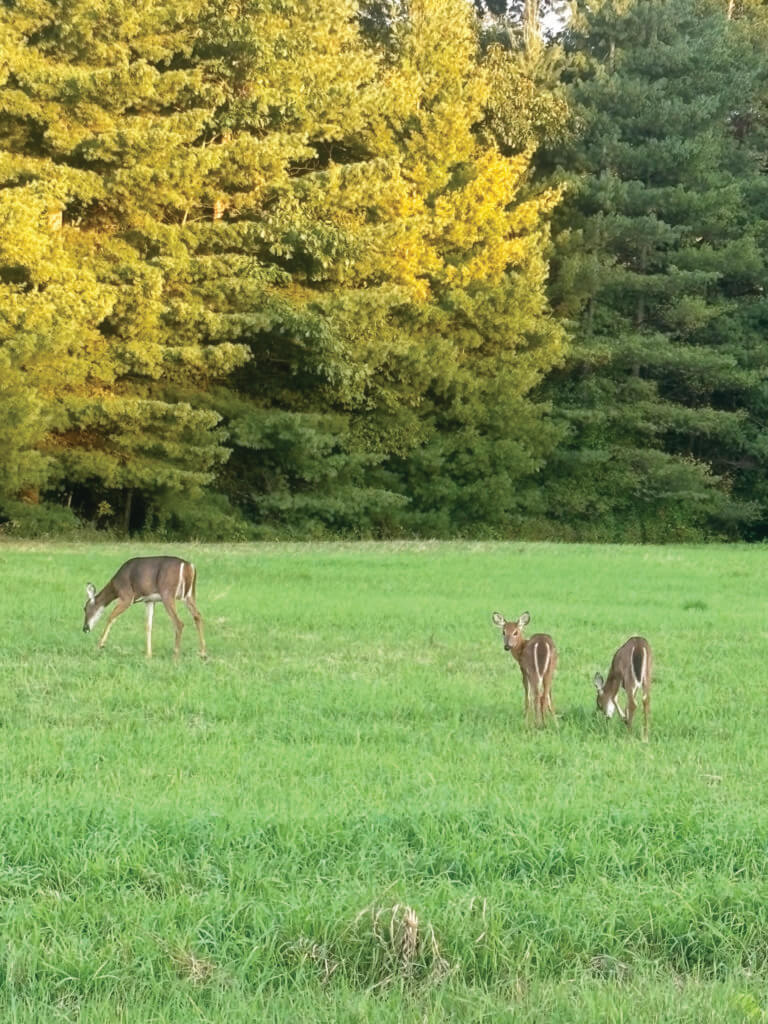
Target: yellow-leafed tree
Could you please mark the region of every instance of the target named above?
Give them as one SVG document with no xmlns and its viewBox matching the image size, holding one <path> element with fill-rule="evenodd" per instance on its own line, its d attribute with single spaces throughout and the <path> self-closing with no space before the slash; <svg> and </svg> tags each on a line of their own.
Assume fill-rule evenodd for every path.
<svg viewBox="0 0 768 1024">
<path fill-rule="evenodd" d="M 381 529 L 400 524 L 443 531 L 478 517 L 499 522 L 516 503 L 517 481 L 535 468 L 548 439 L 539 411 L 526 397 L 543 372 L 559 359 L 563 339 L 545 300 L 547 219 L 558 195 L 528 188 L 530 153 L 502 154 L 485 128 L 494 71 L 481 58 L 471 6 L 463 0 L 416 0 L 383 13 L 384 33 L 369 31 L 372 6 L 339 0 L 309 6 L 284 0 L 112 3 L 108 19 L 91 0 L 23 0 L 0 11 L 4 85 L 0 103 L 1 232 L 0 285 L 5 291 L 0 346 L 7 400 L 15 409 L 2 481 L 3 494 L 58 493 L 87 515 L 107 499 L 131 522 L 210 533 L 216 525 L 195 513 L 203 490 L 224 492 L 249 521 L 285 528 Z"/>
</svg>

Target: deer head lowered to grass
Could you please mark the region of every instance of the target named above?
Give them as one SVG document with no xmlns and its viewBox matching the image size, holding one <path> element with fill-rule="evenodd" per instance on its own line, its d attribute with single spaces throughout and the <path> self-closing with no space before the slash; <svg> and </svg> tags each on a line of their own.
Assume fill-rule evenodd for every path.
<svg viewBox="0 0 768 1024">
<path fill-rule="evenodd" d="M 616 710 L 630 730 L 637 705 L 636 698 L 638 691 L 642 691 L 643 710 L 644 714 L 643 740 L 648 741 L 650 706 L 650 696 L 653 659 L 651 648 L 647 640 L 640 636 L 632 636 L 615 652 L 606 680 L 597 672 L 593 680 L 597 691 L 597 707 L 610 719 Z M 626 711 L 622 711 L 617 699 L 621 688 L 625 690 L 627 701 Z"/>
<path fill-rule="evenodd" d="M 151 556 L 130 559 L 121 566 L 113 577 L 98 593 L 92 582 L 86 586 L 87 600 L 84 609 L 83 632 L 89 632 L 112 601 L 119 601 L 110 615 L 98 645 L 101 650 L 104 646 L 115 619 L 134 603 L 145 603 L 147 608 L 146 625 L 146 651 L 148 658 L 152 655 L 151 634 L 155 602 L 161 601 L 173 623 L 175 632 L 174 656 L 178 658 L 183 624 L 176 611 L 175 604 L 176 598 L 184 601 L 192 616 L 198 632 L 201 658 L 206 656 L 202 619 L 195 602 L 197 573 L 194 564 L 173 556 Z"/>
</svg>

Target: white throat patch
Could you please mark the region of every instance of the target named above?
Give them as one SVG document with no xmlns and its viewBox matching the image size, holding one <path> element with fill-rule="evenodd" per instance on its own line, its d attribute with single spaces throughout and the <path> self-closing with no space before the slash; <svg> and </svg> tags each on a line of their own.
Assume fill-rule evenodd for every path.
<svg viewBox="0 0 768 1024">
<path fill-rule="evenodd" d="M 102 615 L 105 609 L 103 606 L 96 609 L 92 615 L 89 614 L 87 620 L 88 628 L 92 629 L 93 627 L 98 621 Z"/>
</svg>

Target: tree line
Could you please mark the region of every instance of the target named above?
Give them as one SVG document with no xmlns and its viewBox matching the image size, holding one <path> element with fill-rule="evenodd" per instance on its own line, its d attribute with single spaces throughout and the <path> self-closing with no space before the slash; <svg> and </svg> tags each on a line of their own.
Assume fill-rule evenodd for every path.
<svg viewBox="0 0 768 1024">
<path fill-rule="evenodd" d="M 762 539 L 768 532 L 768 435 L 766 89 L 766 10 L 754 0 L 580 0 L 565 14 L 532 0 L 326 0 L 313 6 L 293 0 L 112 0 L 107 11 L 92 0 L 8 0 L 0 9 L 0 513 L 6 533 L 49 533 L 83 527 L 203 539 L 344 536 L 517 536 L 596 540 Z"/>
</svg>

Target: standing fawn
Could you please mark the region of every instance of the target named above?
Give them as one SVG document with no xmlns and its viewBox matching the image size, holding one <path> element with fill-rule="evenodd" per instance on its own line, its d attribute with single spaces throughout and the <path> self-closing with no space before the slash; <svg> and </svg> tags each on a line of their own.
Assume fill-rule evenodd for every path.
<svg viewBox="0 0 768 1024">
<path fill-rule="evenodd" d="M 616 710 L 629 729 L 637 706 L 636 697 L 638 690 L 642 689 L 642 695 L 644 716 L 643 741 L 648 741 L 651 679 L 653 659 L 650 645 L 644 637 L 634 636 L 627 640 L 615 653 L 606 680 L 597 672 L 593 683 L 597 690 L 597 707 L 610 719 Z M 626 712 L 622 711 L 618 701 L 618 695 L 622 686 L 626 693 L 627 701 Z"/>
<path fill-rule="evenodd" d="M 543 723 L 545 709 L 555 716 L 551 698 L 552 679 L 557 663 L 557 652 L 551 636 L 544 634 L 535 634 L 526 640 L 521 630 L 530 622 L 530 614 L 525 612 L 516 620 L 505 620 L 501 613 L 495 612 L 492 617 L 493 624 L 501 628 L 505 650 L 510 652 L 520 666 L 525 697 L 525 717 L 528 722 L 533 706 L 535 721 Z"/>
<path fill-rule="evenodd" d="M 155 556 L 131 559 L 124 563 L 99 593 L 90 582 L 86 588 L 88 599 L 84 608 L 85 617 L 83 631 L 88 633 L 98 620 L 106 607 L 116 599 L 118 603 L 110 615 L 98 645 L 99 649 L 103 648 L 115 619 L 134 603 L 146 603 L 146 657 L 152 656 L 151 633 L 155 602 L 161 601 L 173 623 L 175 632 L 174 656 L 178 658 L 183 624 L 176 611 L 175 599 L 183 600 L 193 617 L 199 637 L 201 658 L 206 656 L 202 619 L 195 602 L 196 580 L 197 573 L 194 564 L 173 556 Z"/>
</svg>

